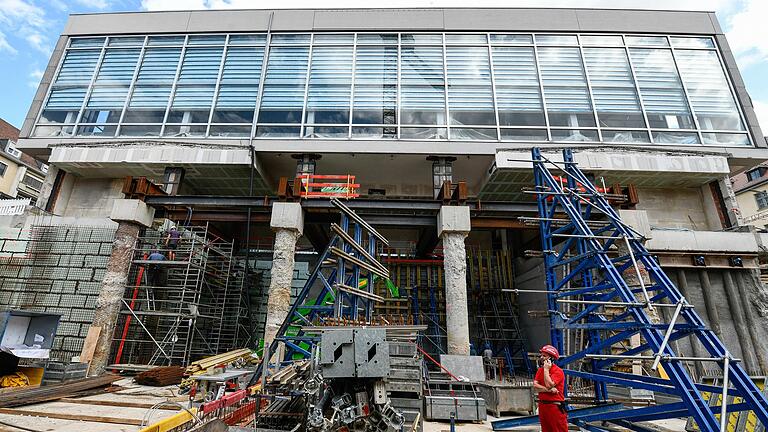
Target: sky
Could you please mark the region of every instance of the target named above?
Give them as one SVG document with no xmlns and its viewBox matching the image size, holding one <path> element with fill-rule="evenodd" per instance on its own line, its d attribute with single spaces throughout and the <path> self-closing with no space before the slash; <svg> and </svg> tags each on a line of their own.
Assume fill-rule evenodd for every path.
<svg viewBox="0 0 768 432">
<path fill-rule="evenodd" d="M 475 0 L 469 3 L 465 0 L 387 0 L 385 4 L 365 3 L 358 0 L 281 0 L 278 7 L 272 2 L 253 0 L 0 0 L 0 117 L 20 128 L 56 41 L 63 29 L 69 13 L 101 12 L 244 8 L 353 8 L 367 5 L 381 7 L 458 7 L 470 4 L 476 7 L 562 7 L 700 10 L 715 11 L 735 55 L 764 132 L 768 134 L 768 24 L 768 0 Z"/>
</svg>

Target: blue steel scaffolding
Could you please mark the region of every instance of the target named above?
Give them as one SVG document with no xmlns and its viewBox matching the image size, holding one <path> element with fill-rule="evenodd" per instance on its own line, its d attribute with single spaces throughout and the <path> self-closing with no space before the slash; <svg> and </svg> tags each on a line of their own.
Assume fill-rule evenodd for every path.
<svg viewBox="0 0 768 432">
<path fill-rule="evenodd" d="M 557 362 L 571 379 L 580 378 L 594 384 L 596 407 L 576 410 L 569 415 L 569 422 L 591 431 L 608 431 L 603 421 L 638 431 L 649 430 L 636 422 L 683 417 L 691 417 L 703 432 L 725 431 L 728 413 L 752 411 L 764 427 L 768 426 L 768 400 L 714 333 L 710 330 L 644 246 L 642 235 L 624 223 L 605 196 L 575 164 L 571 150 L 563 150 L 563 162 L 551 161 L 537 147 L 531 152 L 536 186 L 531 192 L 537 197 L 539 223 L 546 275 L 546 289 L 550 319 L 552 344 L 563 354 Z M 672 396 L 672 402 L 637 408 L 608 403 L 607 385 L 642 389 Z M 712 362 L 722 369 L 722 387 L 695 383 L 683 362 Z M 670 342 L 689 337 L 698 339 L 707 354 L 701 357 L 685 357 L 673 352 Z M 647 362 L 659 376 L 640 375 L 613 370 L 619 361 Z M 574 330 L 586 332 L 586 343 L 576 352 L 565 352 L 565 333 Z M 495 431 L 536 421 L 529 418 L 493 422 Z M 663 322 L 658 310 L 664 308 L 673 311 L 668 322 Z M 640 335 L 639 343 L 626 343 L 635 335 Z M 715 397 L 705 398 L 701 392 L 709 393 Z M 612 308 L 618 312 L 608 314 L 606 308 Z"/>
</svg>

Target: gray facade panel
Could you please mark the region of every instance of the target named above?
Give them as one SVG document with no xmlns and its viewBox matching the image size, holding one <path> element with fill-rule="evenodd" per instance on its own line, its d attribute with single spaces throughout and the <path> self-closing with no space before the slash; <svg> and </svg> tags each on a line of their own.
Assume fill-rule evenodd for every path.
<svg viewBox="0 0 768 432">
<path fill-rule="evenodd" d="M 647 10 L 576 10 L 580 31 L 600 31 L 611 32 L 615 31 L 649 33 L 694 34 L 716 34 L 716 29 L 712 24 L 709 13 L 705 12 L 652 11 Z"/>
<path fill-rule="evenodd" d="M 224 31 L 265 31 L 268 29 L 271 11 L 256 11 L 246 14 L 241 11 L 233 10 L 225 10 L 223 11 L 213 11 L 191 12 L 189 15 L 188 28 L 193 28 L 197 31 L 219 32 Z"/>
<path fill-rule="evenodd" d="M 359 30 L 440 30 L 444 29 L 443 10 L 379 10 L 374 12 L 362 10 L 320 10 L 314 12 L 314 30 L 345 30 L 350 29 L 350 25 Z"/>
<path fill-rule="evenodd" d="M 314 18 L 314 11 L 308 10 L 277 10 L 273 12 L 272 31 L 309 31 L 313 28 Z M 194 29 L 190 29 L 190 31 L 195 31 Z"/>
<path fill-rule="evenodd" d="M 164 12 L 160 13 L 126 13 L 79 15 L 71 15 L 63 33 L 70 36 L 79 35 L 106 34 L 116 34 L 120 33 L 129 34 L 152 33 L 174 33 L 187 31 L 190 18 L 190 12 Z"/>
<path fill-rule="evenodd" d="M 445 30 L 465 30 L 480 29 L 510 31 L 528 31 L 532 30 L 543 31 L 577 31 L 579 27 L 576 11 L 572 9 L 482 9 L 470 11 L 461 9 L 445 9 Z"/>
<path fill-rule="evenodd" d="M 27 113 L 20 132 L 20 136 L 30 136 L 34 123 L 43 103 L 50 85 L 55 75 L 57 67 L 66 47 L 68 38 L 65 36 L 60 36 L 58 39 L 45 70 L 37 89 L 33 100 Z"/>
<path fill-rule="evenodd" d="M 266 31 L 269 13 L 274 13 L 272 29 L 276 31 L 349 30 L 446 30 L 569 31 L 622 32 L 713 34 L 722 32 L 709 12 L 622 10 L 522 8 L 484 9 L 455 8 L 451 9 L 362 9 L 340 10 L 235 10 L 213 11 L 147 12 L 71 15 L 64 31 L 64 35 L 195 32 L 224 31 Z"/>
</svg>

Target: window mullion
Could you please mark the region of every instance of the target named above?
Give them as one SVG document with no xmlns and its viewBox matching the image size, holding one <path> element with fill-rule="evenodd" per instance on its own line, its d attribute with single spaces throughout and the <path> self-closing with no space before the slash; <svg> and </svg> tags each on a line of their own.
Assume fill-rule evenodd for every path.
<svg viewBox="0 0 768 432">
<path fill-rule="evenodd" d="M 490 39 L 490 34 L 486 33 L 486 39 L 489 58 L 489 68 L 494 112 L 496 125 L 497 135 L 497 141 L 501 140 L 499 113 L 496 90 L 496 85 L 494 67 L 494 63 L 492 49 Z"/>
<path fill-rule="evenodd" d="M 446 136 L 449 141 L 451 137 L 449 98 L 448 92 L 449 86 L 447 68 L 447 57 L 446 38 L 445 33 L 441 33 L 442 41 L 443 78 L 445 118 L 444 122 L 446 130 Z M 437 127 L 436 139 L 439 139 L 439 135 L 440 125 L 436 125 Z"/>
<path fill-rule="evenodd" d="M 597 126 L 598 141 L 603 143 L 602 130 L 597 112 L 597 109 L 594 100 L 590 77 L 584 55 L 583 47 L 581 42 L 581 38 L 577 35 L 578 43 L 579 57 L 584 75 L 590 102 L 592 106 L 592 109 L 595 121 L 595 125 Z"/>
<path fill-rule="evenodd" d="M 94 68 L 90 82 L 87 89 L 77 117 L 75 123 L 73 131 L 74 134 L 77 134 L 77 130 L 81 121 L 86 107 L 94 87 L 96 78 L 100 69 L 104 58 L 106 53 L 106 47 L 110 38 L 108 36 L 104 41 L 101 50 L 99 58 Z"/>
<path fill-rule="evenodd" d="M 304 95 L 302 109 L 302 118 L 300 126 L 300 133 L 299 138 L 304 138 L 305 134 L 307 112 L 308 94 L 310 77 L 312 66 L 312 61 L 314 42 L 314 38 L 315 34 L 313 32 L 310 36 L 310 41 L 308 50 L 307 65 L 307 70 L 305 76 L 304 91 Z"/>
<path fill-rule="evenodd" d="M 688 88 L 683 77 L 678 64 L 675 47 L 672 46 L 671 40 L 669 36 L 665 36 L 667 39 L 671 51 L 673 62 L 682 86 L 685 97 L 686 102 L 689 108 L 696 130 L 697 135 L 699 139 L 699 143 L 703 145 L 703 137 L 701 132 L 701 128 L 699 124 L 698 117 L 690 98 Z"/>
<path fill-rule="evenodd" d="M 122 128 L 122 124 L 124 120 L 125 115 L 134 91 L 139 72 L 140 71 L 148 42 L 148 36 L 145 36 L 144 41 L 135 68 L 124 104 L 118 123 L 117 131 L 116 132 L 116 136 L 119 136 Z"/>
<path fill-rule="evenodd" d="M 223 48 L 221 57 L 220 64 L 216 81 L 210 107 L 208 121 L 206 126 L 206 130 L 205 137 L 209 136 L 210 130 L 210 126 L 212 122 L 213 113 L 216 107 L 221 82 L 225 63 L 229 46 L 229 35 L 227 35 L 225 39 L 225 43 Z"/>
<path fill-rule="evenodd" d="M 257 99 L 255 103 L 254 115 L 252 123 L 251 138 L 255 137 L 257 126 L 263 94 L 264 84 L 269 57 L 272 34 L 270 29 L 266 35 L 265 44 L 263 49 L 261 69 L 260 72 L 260 76 L 257 93 Z"/>
<path fill-rule="evenodd" d="M 636 93 L 636 95 L 643 117 L 650 142 L 652 142 L 652 135 L 650 129 L 650 124 L 645 107 L 642 94 L 641 93 L 635 72 L 633 62 L 628 48 L 625 42 L 624 46 L 624 50 L 628 63 L 631 78 L 633 82 Z M 624 40 L 623 35 L 621 40 Z"/>
<path fill-rule="evenodd" d="M 181 50 L 170 93 L 165 112 L 161 129 L 161 136 L 164 134 L 169 113 L 169 112 L 174 100 L 179 78 L 181 69 L 184 62 L 185 57 L 188 43 L 189 35 L 187 35 Z"/>
<path fill-rule="evenodd" d="M 539 62 L 539 58 L 537 46 L 534 39 L 533 43 L 534 65 L 536 69 L 537 78 L 539 86 L 540 96 L 545 122 L 547 137 L 547 141 L 552 141 L 552 137 L 550 128 L 549 115 L 547 108 L 547 104 Z"/>
</svg>

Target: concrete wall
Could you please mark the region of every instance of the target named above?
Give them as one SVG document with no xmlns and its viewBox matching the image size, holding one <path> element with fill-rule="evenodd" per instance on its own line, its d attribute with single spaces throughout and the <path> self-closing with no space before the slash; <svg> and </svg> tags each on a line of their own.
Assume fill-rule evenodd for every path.
<svg viewBox="0 0 768 432">
<path fill-rule="evenodd" d="M 643 188 L 638 189 L 639 201 L 637 209 L 646 211 L 650 225 L 654 228 L 678 228 L 694 230 L 720 230 L 719 221 L 712 221 L 705 205 L 706 200 L 711 200 L 711 196 L 706 196 L 701 188 L 692 188 L 649 189 Z"/>
<path fill-rule="evenodd" d="M 55 214 L 67 217 L 102 218 L 109 218 L 114 200 L 123 198 L 121 191 L 123 179 L 95 179 L 67 176 L 71 178 L 72 185 L 66 192 L 62 187 L 62 192 L 54 210 Z"/>
</svg>

